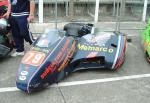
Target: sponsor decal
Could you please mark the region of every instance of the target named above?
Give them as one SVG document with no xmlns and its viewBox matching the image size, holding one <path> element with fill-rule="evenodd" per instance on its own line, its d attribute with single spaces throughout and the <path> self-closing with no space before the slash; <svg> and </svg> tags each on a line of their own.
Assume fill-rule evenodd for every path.
<svg viewBox="0 0 150 103">
<path fill-rule="evenodd" d="M 56 65 L 55 62 L 52 62 L 45 70 L 41 75 L 40 77 L 43 79 L 52 71 L 52 67 L 54 69 L 56 69 Z"/>
<path fill-rule="evenodd" d="M 32 47 L 32 50 L 40 52 L 49 53 L 49 50 L 47 49 L 43 49 L 42 47 L 42 49 L 38 47 Z"/>
<path fill-rule="evenodd" d="M 112 48 L 108 48 L 96 46 L 92 46 L 82 45 L 79 43 L 78 46 L 79 49 L 85 51 L 90 51 L 103 52 L 113 53 L 114 50 Z"/>
<path fill-rule="evenodd" d="M 96 57 L 96 55 L 99 53 L 97 52 L 90 52 L 92 53 L 88 54 L 87 58 L 91 58 Z"/>
<path fill-rule="evenodd" d="M 41 41 L 40 39 L 36 45 L 40 47 L 48 47 L 50 41 L 47 39 L 41 39 Z"/>
<path fill-rule="evenodd" d="M 115 34 L 114 33 L 100 32 L 98 34 L 94 36 L 92 35 L 88 35 L 84 36 L 85 40 L 89 43 L 93 45 L 105 46 L 106 42 L 110 39 L 111 39 L 111 36 Z"/>
<path fill-rule="evenodd" d="M 65 64 L 69 61 L 66 61 L 65 57 L 66 57 L 65 53 L 66 54 L 65 52 L 67 51 L 69 43 L 69 40 L 67 39 L 65 44 L 64 45 L 64 46 L 60 51 L 52 63 L 50 63 L 50 64 L 41 75 L 40 77 L 43 79 L 50 73 L 56 70 L 56 68 L 61 64 L 59 63 L 63 62 L 62 66 L 63 64 L 65 67 L 64 63 L 65 61 Z M 61 70 L 63 66 L 62 67 L 60 66 L 59 70 Z M 67 57 L 67 59 L 68 59 L 68 58 Z"/>
<path fill-rule="evenodd" d="M 71 58 L 73 56 L 75 49 L 75 40 L 74 42 L 66 57 L 64 60 L 64 61 L 58 69 L 58 73 L 59 72 L 69 63 L 70 59 L 68 58 Z"/>
</svg>

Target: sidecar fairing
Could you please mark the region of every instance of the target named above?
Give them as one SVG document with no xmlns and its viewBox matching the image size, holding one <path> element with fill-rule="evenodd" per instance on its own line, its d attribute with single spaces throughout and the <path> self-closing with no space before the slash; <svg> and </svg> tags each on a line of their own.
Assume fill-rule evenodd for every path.
<svg viewBox="0 0 150 103">
<path fill-rule="evenodd" d="M 144 50 L 146 57 L 148 62 L 150 63 L 150 19 L 144 31 L 141 35 L 141 39 Z"/>
<path fill-rule="evenodd" d="M 54 29 L 52 30 L 51 30 L 46 34 L 43 35 L 36 40 L 35 45 L 35 46 L 31 48 L 31 50 L 27 52 L 23 58 L 18 71 L 17 79 L 16 83 L 18 88 L 22 90 L 27 92 L 31 92 L 32 90 L 36 90 L 44 87 L 57 81 L 57 80 L 63 71 L 65 66 L 67 65 L 73 55 L 73 54 L 75 50 L 75 46 L 76 42 L 74 38 L 70 36 L 69 37 L 65 36 L 65 32 L 60 30 Z"/>
<path fill-rule="evenodd" d="M 85 69 L 89 69 L 98 68 L 96 69 L 106 68 L 115 70 L 119 68 L 123 62 L 125 57 L 126 45 L 126 37 L 123 33 L 107 32 L 109 33 L 103 32 L 91 34 L 92 28 L 93 25 L 89 24 L 77 24 L 72 23 L 70 24 L 65 25 L 64 29 L 65 31 L 54 29 L 51 30 L 47 33 L 38 38 L 35 43 L 31 50 L 26 53 L 22 60 L 18 71 L 16 85 L 17 83 L 17 88 L 29 93 L 32 91 L 38 90 L 51 84 L 59 81 L 69 73 L 71 73 L 78 70 Z"/>
<path fill-rule="evenodd" d="M 82 37 L 78 40 L 77 49 L 77 51 L 69 65 L 71 66 L 68 68 L 73 68 L 73 70 L 69 69 L 71 72 L 74 71 L 82 69 L 92 69 L 96 68 L 98 69 L 102 68 L 115 70 L 120 68 L 120 67 L 124 61 L 125 57 L 126 47 L 126 37 L 124 34 L 117 32 L 119 33 L 111 32 L 101 32 L 94 35 L 92 34 L 88 34 Z"/>
</svg>

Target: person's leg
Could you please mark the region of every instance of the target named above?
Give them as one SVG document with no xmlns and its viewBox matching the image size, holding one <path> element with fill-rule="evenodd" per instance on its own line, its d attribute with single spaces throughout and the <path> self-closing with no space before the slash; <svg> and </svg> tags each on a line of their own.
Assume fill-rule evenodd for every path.
<svg viewBox="0 0 150 103">
<path fill-rule="evenodd" d="M 12 34 L 16 47 L 17 51 L 16 49 L 16 52 L 23 52 L 24 50 L 24 42 L 23 38 L 20 34 L 19 26 L 18 23 L 18 19 L 17 21 L 18 17 L 11 17 L 11 24 L 10 22 L 12 30 Z"/>
<path fill-rule="evenodd" d="M 20 34 L 24 37 L 25 41 L 29 42 L 31 45 L 34 41 L 32 34 L 29 30 L 29 25 L 27 19 L 27 18 L 28 17 L 24 16 L 20 18 L 18 22 L 19 27 L 20 31 Z"/>
</svg>

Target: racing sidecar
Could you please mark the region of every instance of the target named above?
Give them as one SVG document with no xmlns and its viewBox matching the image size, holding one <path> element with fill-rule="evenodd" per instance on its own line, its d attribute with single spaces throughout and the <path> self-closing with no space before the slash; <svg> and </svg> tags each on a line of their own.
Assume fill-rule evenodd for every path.
<svg viewBox="0 0 150 103">
<path fill-rule="evenodd" d="M 9 27 L 7 20 L 3 18 L 1 18 L 0 21 L 0 58 L 3 58 L 7 56 L 12 50 L 13 49 L 13 45 L 10 41 L 9 37 L 7 35 L 10 30 Z"/>
<path fill-rule="evenodd" d="M 143 45 L 146 56 L 146 57 L 149 63 L 150 61 L 150 18 L 148 22 L 148 23 L 144 31 L 141 35 L 141 37 L 142 45 Z"/>
<path fill-rule="evenodd" d="M 3 16 L 7 11 L 8 1 L 6 0 L 2 0 L 4 1 L 0 1 L 0 58 L 4 58 L 5 57 L 12 51 L 13 47 L 13 43 L 12 43 L 10 38 L 9 38 L 8 34 L 10 31 L 10 26 L 7 19 L 3 18 Z"/>
<path fill-rule="evenodd" d="M 59 81 L 68 74 L 78 70 L 85 69 L 91 69 L 95 68 L 99 69 L 104 68 L 112 70 L 116 70 L 120 68 L 120 67 L 124 61 L 125 57 L 126 45 L 126 37 L 123 33 L 115 32 L 108 32 L 90 33 L 93 29 L 93 25 L 92 24 L 70 23 L 64 26 L 64 30 L 60 30 L 56 29 L 49 30 L 49 32 L 42 35 L 37 39 L 30 51 L 27 52 L 24 57 L 23 57 L 18 70 L 16 82 L 17 88 L 29 93 L 40 89 L 46 87 L 51 84 Z"/>
</svg>

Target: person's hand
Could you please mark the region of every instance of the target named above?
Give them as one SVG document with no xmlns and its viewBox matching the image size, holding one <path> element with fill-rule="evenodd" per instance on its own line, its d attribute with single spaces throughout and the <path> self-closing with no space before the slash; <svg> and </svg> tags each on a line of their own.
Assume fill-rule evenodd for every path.
<svg viewBox="0 0 150 103">
<path fill-rule="evenodd" d="M 3 17 L 4 18 L 8 19 L 10 15 L 10 13 L 8 12 L 4 14 Z"/>
<path fill-rule="evenodd" d="M 27 22 L 32 22 L 34 19 L 34 15 L 32 15 L 30 14 L 27 19 L 29 21 Z"/>
</svg>

